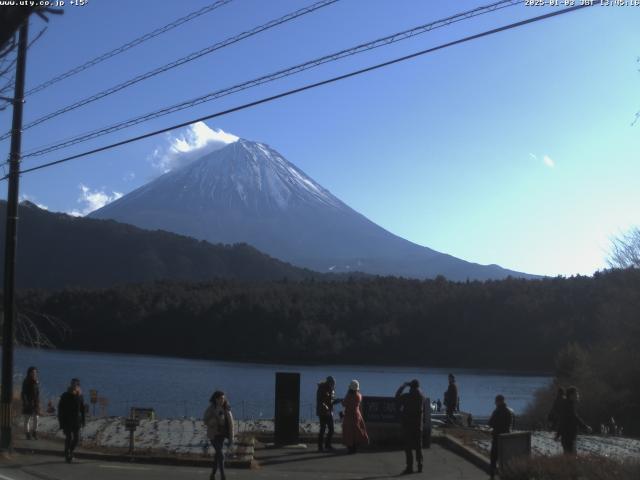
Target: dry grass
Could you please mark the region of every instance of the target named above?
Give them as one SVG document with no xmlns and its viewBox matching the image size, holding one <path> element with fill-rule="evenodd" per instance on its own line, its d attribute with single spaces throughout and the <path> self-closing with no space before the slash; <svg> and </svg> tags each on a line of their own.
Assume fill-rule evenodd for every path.
<svg viewBox="0 0 640 480">
<path fill-rule="evenodd" d="M 634 461 L 621 462 L 600 456 L 580 456 L 576 457 L 564 456 L 556 456 L 552 457 L 535 457 L 515 460 L 509 463 L 499 478 L 506 480 L 600 480 L 640 480 L 640 462 Z"/>
</svg>

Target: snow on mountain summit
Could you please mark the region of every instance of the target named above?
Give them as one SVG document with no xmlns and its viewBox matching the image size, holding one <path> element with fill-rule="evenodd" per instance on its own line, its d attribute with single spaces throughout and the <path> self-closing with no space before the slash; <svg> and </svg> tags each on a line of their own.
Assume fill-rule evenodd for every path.
<svg viewBox="0 0 640 480">
<path fill-rule="evenodd" d="M 209 198 L 214 201 L 222 201 L 229 205 L 240 203 L 245 207 L 262 211 L 272 208 L 285 209 L 302 204 L 336 208 L 344 208 L 344 204 L 276 151 L 265 144 L 239 139 L 239 140 L 209 154 L 174 172 L 168 173 L 162 181 L 180 185 L 181 196 L 190 196 L 197 195 L 198 199 Z"/>
</svg>

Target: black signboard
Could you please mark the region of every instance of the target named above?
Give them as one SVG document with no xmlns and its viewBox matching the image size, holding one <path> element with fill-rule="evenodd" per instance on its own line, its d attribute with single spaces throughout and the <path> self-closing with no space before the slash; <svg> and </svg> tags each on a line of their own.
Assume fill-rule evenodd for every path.
<svg viewBox="0 0 640 480">
<path fill-rule="evenodd" d="M 155 411 L 153 408 L 131 407 L 130 412 L 130 417 L 133 418 L 142 419 L 155 420 Z"/>
<path fill-rule="evenodd" d="M 394 397 L 387 397 L 365 396 L 362 401 L 361 407 L 363 416 L 366 423 L 396 424 L 399 426 L 401 422 L 399 404 Z M 431 421 L 431 401 L 426 397 L 424 407 L 423 431 L 424 439 L 426 449 L 430 447 L 432 426 Z"/>
<path fill-rule="evenodd" d="M 362 402 L 361 407 L 363 416 L 366 422 L 387 423 L 400 423 L 400 414 L 398 402 L 396 401 L 394 397 L 386 397 L 364 396 Z"/>
<path fill-rule="evenodd" d="M 125 429 L 130 431 L 134 431 L 139 426 L 140 422 L 138 419 L 132 418 L 128 418 L 126 419 L 125 420 Z"/>
<path fill-rule="evenodd" d="M 299 422 L 300 400 L 300 373 L 290 373 L 276 372 L 275 396 L 275 427 L 274 435 L 276 444 L 294 444 L 299 442 Z"/>
</svg>

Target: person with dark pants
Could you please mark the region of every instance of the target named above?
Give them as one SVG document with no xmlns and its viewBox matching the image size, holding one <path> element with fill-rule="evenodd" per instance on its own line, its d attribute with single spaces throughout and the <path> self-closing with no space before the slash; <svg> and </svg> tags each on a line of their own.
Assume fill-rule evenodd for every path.
<svg viewBox="0 0 640 480">
<path fill-rule="evenodd" d="M 448 377 L 449 385 L 447 390 L 444 395 L 444 402 L 446 409 L 446 416 L 449 421 L 454 422 L 454 414 L 458 409 L 458 389 L 455 380 L 455 376 L 450 373 Z"/>
<path fill-rule="evenodd" d="M 514 416 L 512 411 L 508 408 L 503 395 L 497 395 L 495 399 L 496 408 L 490 417 L 488 425 L 492 428 L 492 439 L 490 457 L 491 466 L 490 467 L 490 472 L 491 478 L 494 478 L 497 470 L 498 454 L 498 438 L 500 434 L 508 433 L 510 432 L 514 422 Z"/>
<path fill-rule="evenodd" d="M 73 459 L 73 453 L 79 441 L 79 436 L 80 428 L 85 426 L 85 406 L 80 386 L 80 381 L 76 378 L 72 379 L 68 390 L 61 395 L 58 406 L 58 418 L 60 427 L 63 431 L 65 436 L 65 459 L 67 463 L 71 463 Z"/>
<path fill-rule="evenodd" d="M 316 413 L 319 419 L 320 429 L 318 439 L 318 451 L 321 452 L 324 450 L 333 451 L 334 449 L 331 443 L 334 432 L 334 427 L 333 406 L 341 401 L 335 399 L 335 381 L 332 376 L 328 376 L 326 381 L 318 384 L 316 400 Z"/>
<path fill-rule="evenodd" d="M 420 389 L 419 381 L 415 379 L 410 382 L 407 382 L 400 386 L 395 395 L 396 400 L 399 404 L 400 410 L 402 429 L 404 440 L 406 460 L 406 468 L 403 473 L 408 474 L 413 473 L 413 452 L 415 449 L 415 458 L 418 472 L 422 472 L 423 468 L 422 442 L 423 436 L 424 410 L 425 398 Z M 402 393 L 406 387 L 409 387 L 409 393 Z"/>
<path fill-rule="evenodd" d="M 210 440 L 215 450 L 213 469 L 209 480 L 214 480 L 217 472 L 219 469 L 221 480 L 225 480 L 223 445 L 226 438 L 230 445 L 233 443 L 234 431 L 233 419 L 230 408 L 223 391 L 215 391 L 210 399 L 210 403 L 203 416 L 203 421 L 207 428 L 207 436 Z"/>
<path fill-rule="evenodd" d="M 565 455 L 576 455 L 576 441 L 579 427 L 591 433 L 592 429 L 578 416 L 576 409 L 576 405 L 579 401 L 579 393 L 575 387 L 568 387 L 566 390 L 566 398 L 563 403 L 558 427 L 558 434 L 560 437 L 563 450 Z"/>
<path fill-rule="evenodd" d="M 26 377 L 23 382 L 21 392 L 22 408 L 22 412 L 24 416 L 24 427 L 27 440 L 33 439 L 37 439 L 38 417 L 40 412 L 39 399 L 39 390 L 38 371 L 34 366 L 28 368 Z"/>
</svg>

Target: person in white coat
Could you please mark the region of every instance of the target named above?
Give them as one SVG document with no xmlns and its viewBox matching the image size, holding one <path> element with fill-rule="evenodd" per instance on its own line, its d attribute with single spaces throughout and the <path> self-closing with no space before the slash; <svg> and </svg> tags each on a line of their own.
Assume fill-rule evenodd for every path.
<svg viewBox="0 0 640 480">
<path fill-rule="evenodd" d="M 221 480 L 225 480 L 223 446 L 224 440 L 227 439 L 230 446 L 233 442 L 234 434 L 234 427 L 232 414 L 224 392 L 220 391 L 215 391 L 210 399 L 210 403 L 203 416 L 203 421 L 207 428 L 207 436 L 213 445 L 215 452 L 213 468 L 209 479 L 214 480 L 217 472 L 219 469 Z"/>
</svg>

